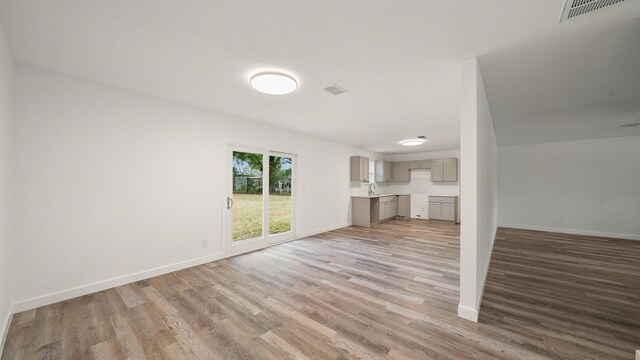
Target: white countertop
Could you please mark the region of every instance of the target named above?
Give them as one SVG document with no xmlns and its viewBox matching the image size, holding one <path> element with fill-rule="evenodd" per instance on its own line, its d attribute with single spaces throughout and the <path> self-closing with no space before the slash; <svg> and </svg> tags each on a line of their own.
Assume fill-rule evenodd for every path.
<svg viewBox="0 0 640 360">
<path fill-rule="evenodd" d="M 377 198 L 389 196 L 400 196 L 411 195 L 409 194 L 373 194 L 375 195 L 365 196 L 350 196 L 353 198 Z"/>
</svg>

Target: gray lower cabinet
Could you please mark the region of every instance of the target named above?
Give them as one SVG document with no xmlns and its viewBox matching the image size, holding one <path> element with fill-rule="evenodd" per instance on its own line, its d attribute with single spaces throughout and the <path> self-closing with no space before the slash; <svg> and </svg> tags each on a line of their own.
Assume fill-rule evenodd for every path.
<svg viewBox="0 0 640 360">
<path fill-rule="evenodd" d="M 397 216 L 397 205 L 398 201 L 396 196 L 392 196 L 388 197 L 381 197 L 379 200 L 379 215 L 380 213 L 379 220 L 381 221 L 389 219 Z"/>
<path fill-rule="evenodd" d="M 401 195 L 399 196 L 398 197 L 398 208 L 397 215 L 406 219 L 410 219 L 411 209 L 411 205 L 410 203 L 411 199 L 410 195 Z"/>
<path fill-rule="evenodd" d="M 429 204 L 428 215 L 429 219 L 441 219 L 442 217 L 442 204 L 438 202 L 431 202 L 430 200 Z"/>
<path fill-rule="evenodd" d="M 354 181 L 369 182 L 369 158 L 362 156 L 352 156 L 350 166 L 351 166 L 350 177 L 350 181 Z"/>
<path fill-rule="evenodd" d="M 369 227 L 373 224 L 396 218 L 398 216 L 410 216 L 410 195 L 390 195 L 392 196 L 374 197 L 364 197 L 358 196 L 352 197 L 352 225 L 359 226 Z"/>
<path fill-rule="evenodd" d="M 444 220 L 458 222 L 458 196 L 451 197 L 439 196 L 429 196 L 429 219 L 440 220 Z"/>
<path fill-rule="evenodd" d="M 397 162 L 392 162 L 392 176 L 391 181 L 404 182 L 410 182 L 410 174 L 409 161 L 401 161 Z"/>
<path fill-rule="evenodd" d="M 382 160 L 375 160 L 375 182 L 387 182 L 391 181 L 392 177 L 392 163 L 388 161 Z"/>
<path fill-rule="evenodd" d="M 458 159 L 438 159 L 436 160 L 431 160 L 431 182 L 454 182 L 458 181 Z"/>
</svg>

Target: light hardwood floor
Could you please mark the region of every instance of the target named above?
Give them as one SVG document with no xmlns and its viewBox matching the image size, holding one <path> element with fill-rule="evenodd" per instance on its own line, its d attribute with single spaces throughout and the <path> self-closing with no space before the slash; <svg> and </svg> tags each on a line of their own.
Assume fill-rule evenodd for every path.
<svg viewBox="0 0 640 360">
<path fill-rule="evenodd" d="M 347 228 L 123 286 L 15 315 L 2 359 L 325 359 L 633 359 L 635 349 L 640 347 L 640 242 L 584 237 L 506 229 L 498 233 L 484 297 L 479 325 L 457 317 L 459 252 L 459 226 L 444 222 L 418 220 L 414 221 L 393 221 L 371 228 Z"/>
</svg>

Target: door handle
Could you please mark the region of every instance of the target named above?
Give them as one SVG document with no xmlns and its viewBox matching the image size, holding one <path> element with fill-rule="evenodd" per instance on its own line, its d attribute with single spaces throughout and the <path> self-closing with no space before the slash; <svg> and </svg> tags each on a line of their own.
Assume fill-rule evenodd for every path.
<svg viewBox="0 0 640 360">
<path fill-rule="evenodd" d="M 232 209 L 233 205 L 233 199 L 231 197 L 227 197 L 227 210 Z"/>
</svg>

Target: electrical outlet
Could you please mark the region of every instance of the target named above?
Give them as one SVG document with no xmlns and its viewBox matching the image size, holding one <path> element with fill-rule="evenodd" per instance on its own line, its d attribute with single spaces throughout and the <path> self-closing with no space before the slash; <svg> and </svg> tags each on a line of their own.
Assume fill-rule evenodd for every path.
<svg viewBox="0 0 640 360">
<path fill-rule="evenodd" d="M 207 248 L 208 246 L 208 241 L 205 239 L 206 240 L 202 240 L 202 245 L 201 243 L 202 248 Z"/>
</svg>

